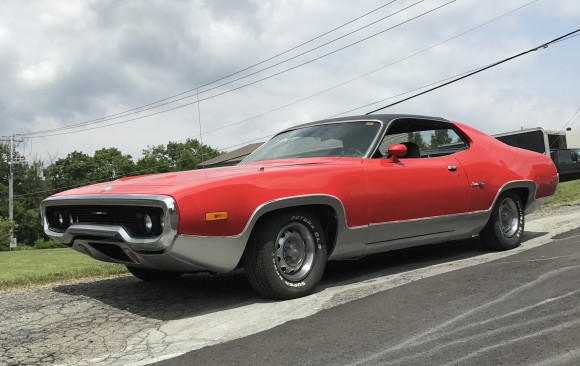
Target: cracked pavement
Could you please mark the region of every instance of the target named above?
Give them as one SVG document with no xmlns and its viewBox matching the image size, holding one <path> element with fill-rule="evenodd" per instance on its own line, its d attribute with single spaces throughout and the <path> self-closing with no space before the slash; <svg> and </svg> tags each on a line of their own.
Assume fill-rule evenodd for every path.
<svg viewBox="0 0 580 366">
<path fill-rule="evenodd" d="M 262 299 L 253 292 L 242 271 L 236 271 L 226 275 L 199 274 L 186 276 L 174 282 L 158 283 L 144 283 L 130 276 L 125 276 L 99 280 L 86 280 L 28 289 L 0 292 L 0 365 L 141 365 L 169 358 L 197 349 L 258 333 L 295 319 L 303 318 L 329 308 L 428 277 L 510 256 L 544 244 L 554 235 L 577 228 L 580 221 L 580 205 L 560 207 L 551 211 L 544 211 L 529 218 L 526 229 L 527 238 L 522 247 L 512 251 L 498 253 L 485 251 L 476 239 L 393 252 L 386 256 L 373 256 L 359 261 L 330 263 L 319 291 L 304 298 L 280 302 Z"/>
<path fill-rule="evenodd" d="M 39 288 L 4 292 L 0 292 L 0 365 L 86 365 L 111 361 L 108 356 L 126 350 L 139 355 L 136 359 L 163 352 L 163 347 L 147 347 L 151 342 L 161 346 L 166 335 L 157 329 L 167 321 L 191 317 L 244 301 L 255 296 L 241 272 L 225 276 L 213 276 L 202 274 L 188 277 L 174 283 L 144 283 L 130 276 L 98 280 L 88 280 Z M 220 297 L 219 293 L 228 293 Z"/>
</svg>

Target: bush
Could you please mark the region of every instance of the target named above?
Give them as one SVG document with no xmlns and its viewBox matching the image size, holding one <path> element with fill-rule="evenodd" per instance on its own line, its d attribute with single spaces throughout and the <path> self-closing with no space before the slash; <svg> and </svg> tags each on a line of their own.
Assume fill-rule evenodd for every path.
<svg viewBox="0 0 580 366">
<path fill-rule="evenodd" d="M 0 216 L 0 251 L 5 251 L 9 250 L 10 230 L 14 231 L 19 227 L 15 222 L 8 219 Z"/>
<path fill-rule="evenodd" d="M 63 248 L 67 247 L 57 241 L 51 240 L 38 239 L 31 245 L 32 244 L 27 244 L 21 243 L 15 248 L 13 250 L 21 251 L 41 249 L 48 249 Z"/>
<path fill-rule="evenodd" d="M 45 240 L 41 238 L 40 238 L 35 241 L 33 245 L 32 245 L 34 249 L 48 249 L 61 248 L 65 248 L 66 246 L 62 244 L 61 243 L 51 239 L 49 240 Z"/>
</svg>

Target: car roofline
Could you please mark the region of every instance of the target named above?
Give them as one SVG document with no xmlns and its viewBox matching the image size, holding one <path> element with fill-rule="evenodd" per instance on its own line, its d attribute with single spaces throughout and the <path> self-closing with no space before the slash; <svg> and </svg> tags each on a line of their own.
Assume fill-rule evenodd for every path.
<svg viewBox="0 0 580 366">
<path fill-rule="evenodd" d="M 412 119 L 426 119 L 439 122 L 454 123 L 451 121 L 445 118 L 422 115 L 404 114 L 372 114 L 368 115 L 358 115 L 324 119 L 306 123 L 293 126 L 278 132 L 276 135 L 289 131 L 302 128 L 324 124 L 337 123 L 347 123 L 363 121 L 379 121 L 385 126 L 390 122 L 394 120 L 407 118 Z"/>
</svg>

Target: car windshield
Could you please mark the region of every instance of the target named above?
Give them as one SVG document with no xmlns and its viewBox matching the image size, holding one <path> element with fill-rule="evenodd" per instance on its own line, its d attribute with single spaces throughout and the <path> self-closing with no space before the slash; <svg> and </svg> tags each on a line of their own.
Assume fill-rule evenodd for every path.
<svg viewBox="0 0 580 366">
<path fill-rule="evenodd" d="M 381 123 L 374 121 L 362 121 L 360 122 L 351 122 L 331 123 L 309 126 L 280 133 L 267 142 L 242 161 L 245 163 L 266 160 L 292 158 L 321 157 L 336 156 L 363 157 L 370 148 L 380 129 Z"/>
</svg>

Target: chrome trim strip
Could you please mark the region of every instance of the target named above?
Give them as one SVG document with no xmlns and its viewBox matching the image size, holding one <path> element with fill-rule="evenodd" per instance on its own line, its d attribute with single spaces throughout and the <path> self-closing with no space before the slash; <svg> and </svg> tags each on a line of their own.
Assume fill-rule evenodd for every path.
<svg viewBox="0 0 580 366">
<path fill-rule="evenodd" d="M 385 243 L 387 242 L 399 240 L 405 240 L 424 237 L 427 236 L 443 234 L 454 232 L 456 230 L 447 230 L 443 231 L 424 234 L 408 236 L 406 237 L 401 237 L 393 239 L 389 239 L 380 241 L 372 242 L 366 244 L 367 246 L 369 245 Z"/>
<path fill-rule="evenodd" d="M 369 244 L 365 245 L 364 255 L 428 244 L 434 244 L 452 240 L 456 240 L 468 238 L 480 232 L 486 224 L 490 215 L 484 211 L 477 213 L 468 213 L 456 215 L 441 216 L 433 218 L 426 218 L 410 221 L 402 221 L 387 223 L 381 225 L 377 225 L 369 228 Z M 415 233 L 412 237 L 408 236 L 410 232 Z"/>
<path fill-rule="evenodd" d="M 377 223 L 373 223 L 369 224 L 370 227 L 383 225 L 390 224 L 405 223 L 409 223 L 421 221 L 431 219 L 442 219 L 451 218 L 468 215 L 482 213 L 490 211 L 488 210 L 481 210 L 479 211 L 471 211 L 455 214 L 442 215 L 434 216 L 430 216 L 418 218 L 403 220 L 397 220 Z"/>
</svg>

